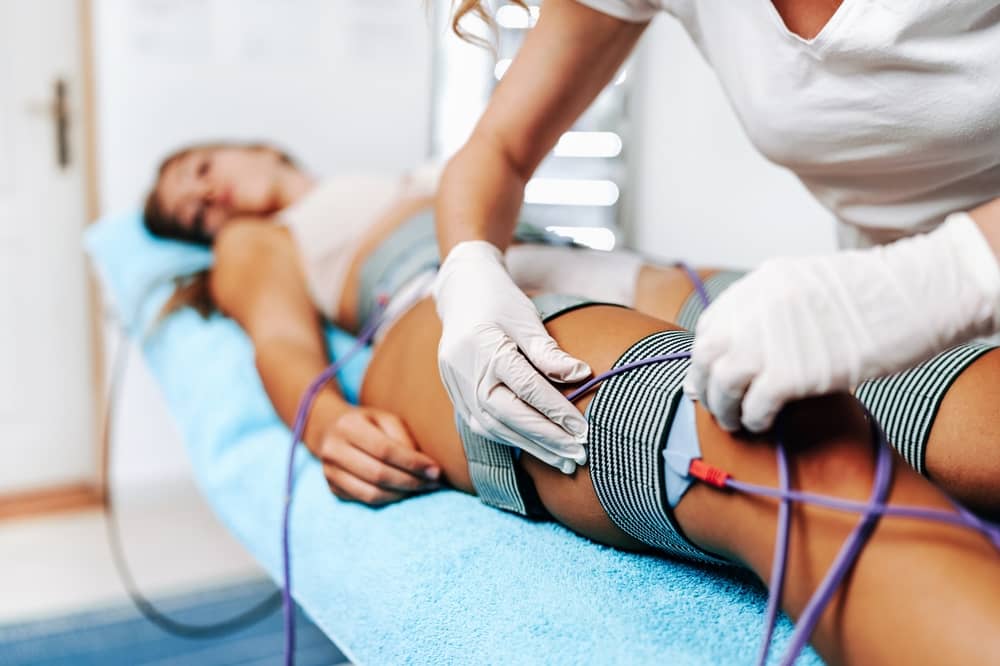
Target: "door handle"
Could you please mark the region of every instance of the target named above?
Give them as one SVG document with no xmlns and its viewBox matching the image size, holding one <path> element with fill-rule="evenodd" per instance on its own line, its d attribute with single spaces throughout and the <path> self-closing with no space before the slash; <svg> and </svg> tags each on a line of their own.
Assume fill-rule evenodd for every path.
<svg viewBox="0 0 1000 666">
<path fill-rule="evenodd" d="M 29 104 L 27 109 L 30 113 L 49 116 L 54 124 L 56 144 L 56 162 L 60 169 L 67 170 L 71 164 L 70 135 L 70 114 L 68 85 L 65 79 L 59 78 L 54 82 L 53 97 L 48 102 Z"/>
</svg>

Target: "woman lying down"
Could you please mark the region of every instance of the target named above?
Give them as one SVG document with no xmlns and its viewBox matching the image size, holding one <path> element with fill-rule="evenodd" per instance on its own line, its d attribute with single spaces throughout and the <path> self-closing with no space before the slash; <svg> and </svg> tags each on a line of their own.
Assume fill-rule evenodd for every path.
<svg viewBox="0 0 1000 666">
<path fill-rule="evenodd" d="M 485 503 L 536 519 L 555 520 L 590 539 L 620 548 L 748 568 L 768 584 L 779 504 L 697 483 L 686 488 L 665 480 L 663 451 L 699 449 L 704 460 L 747 482 L 777 487 L 775 439 L 727 433 L 681 391 L 687 360 L 655 364 L 610 379 L 575 402 L 589 420 L 588 462 L 568 475 L 531 455 L 479 437 L 456 419 L 438 374 L 435 354 L 441 328 L 426 293 L 437 262 L 429 191 L 415 179 L 390 180 L 351 178 L 315 181 L 279 152 L 264 146 L 205 146 L 182 151 L 165 161 L 147 205 L 146 226 L 158 235 L 213 245 L 216 261 L 200 293 L 197 280 L 176 293 L 175 307 L 201 294 L 242 325 L 254 343 L 259 374 L 280 418 L 291 424 L 300 396 L 330 361 L 321 330 L 322 318 L 354 330 L 388 304 L 361 392 L 361 407 L 348 404 L 331 385 L 318 396 L 305 432 L 304 443 L 321 462 L 331 490 L 340 498 L 380 505 L 444 486 L 479 495 Z M 1000 557 L 985 537 L 969 530 L 920 520 L 884 518 L 820 621 L 812 643 L 830 664 L 1000 663 Z M 987 515 L 1000 512 L 1000 457 L 995 436 L 1000 395 L 1000 350 L 969 345 L 945 354 L 912 372 L 863 385 L 857 393 L 920 472 L 894 456 L 889 503 L 953 510 L 946 492 Z M 558 345 L 600 372 L 649 356 L 690 350 L 701 301 L 683 270 L 646 265 L 634 255 L 539 244 L 540 235 L 527 228 L 507 255 L 514 277 L 525 290 L 539 292 L 534 299 Z M 862 501 L 871 494 L 875 462 L 873 435 L 858 397 L 838 394 L 791 404 L 783 417 L 783 437 L 789 449 L 792 487 Z M 782 606 L 797 618 L 859 519 L 856 515 L 795 504 Z M 717 293 L 736 276 L 705 271 L 709 291 Z"/>
</svg>

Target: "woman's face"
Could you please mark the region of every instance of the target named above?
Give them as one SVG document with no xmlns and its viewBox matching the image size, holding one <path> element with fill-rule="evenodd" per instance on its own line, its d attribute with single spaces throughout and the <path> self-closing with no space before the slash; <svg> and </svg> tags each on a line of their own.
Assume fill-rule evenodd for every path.
<svg viewBox="0 0 1000 666">
<path fill-rule="evenodd" d="M 276 213 L 281 207 L 281 175 L 290 168 L 275 151 L 257 148 L 222 147 L 193 149 L 167 166 L 158 184 L 157 193 L 162 210 L 184 227 L 197 230 L 209 237 L 214 237 L 223 226 L 237 217 L 264 217 Z"/>
</svg>

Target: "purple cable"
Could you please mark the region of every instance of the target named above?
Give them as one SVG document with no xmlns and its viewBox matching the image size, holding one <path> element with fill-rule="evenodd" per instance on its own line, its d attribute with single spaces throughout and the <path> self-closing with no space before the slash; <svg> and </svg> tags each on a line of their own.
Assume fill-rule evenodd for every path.
<svg viewBox="0 0 1000 666">
<path fill-rule="evenodd" d="M 294 463 L 297 444 L 301 441 L 309 414 L 316 397 L 325 385 L 336 376 L 337 372 L 352 358 L 370 342 L 377 330 L 384 313 L 384 307 L 376 313 L 360 333 L 354 345 L 339 359 L 329 366 L 309 385 L 300 401 L 295 420 L 287 467 L 282 527 L 283 589 L 282 593 L 285 641 L 284 649 L 285 653 L 284 663 L 288 666 L 294 666 L 294 658 L 296 637 L 292 593 L 290 550 L 290 513 L 294 476 Z"/>
<path fill-rule="evenodd" d="M 704 308 L 710 307 L 711 300 L 704 283 L 696 271 L 688 264 L 682 261 L 679 261 L 674 264 L 684 271 L 692 284 L 701 301 Z"/>
<path fill-rule="evenodd" d="M 801 491 L 790 491 L 783 493 L 778 489 L 740 481 L 728 478 L 726 485 L 737 491 L 769 498 L 782 499 L 821 506 L 834 510 L 853 513 L 863 513 L 871 509 L 874 514 L 893 517 L 919 519 L 960 527 L 967 527 L 986 535 L 1000 551 L 1000 543 L 995 543 L 994 534 L 1000 527 L 994 526 L 957 505 L 958 513 L 923 507 L 899 506 L 886 505 L 875 509 L 869 503 L 827 496 Z"/>
<path fill-rule="evenodd" d="M 874 531 L 880 517 L 873 511 L 866 511 L 858 525 L 844 544 L 820 585 L 813 594 L 799 618 L 781 666 L 791 666 L 807 643 L 823 612 L 829 604 L 845 576 L 849 573 L 860 555 L 861 550 Z M 870 503 L 873 510 L 884 506 L 891 487 L 892 469 L 892 458 L 881 436 L 875 441 L 878 448 L 878 458 Z M 881 431 L 872 419 L 873 427 Z M 782 561 L 782 570 L 786 563 Z M 768 636 L 769 642 L 773 634 Z M 779 447 L 785 446 L 779 442 Z"/>
<path fill-rule="evenodd" d="M 649 365 L 688 358 L 691 356 L 690 352 L 678 352 L 669 354 L 650 357 L 631 362 L 597 375 L 566 395 L 568 401 L 573 402 L 605 380 L 618 375 Z"/>
<path fill-rule="evenodd" d="M 949 501 L 961 516 L 967 523 L 986 535 L 990 540 L 996 549 L 1000 552 L 1000 525 L 991 523 L 977 516 L 953 499 L 948 497 Z"/>
<path fill-rule="evenodd" d="M 780 606 L 780 601 L 783 590 L 791 518 L 790 501 L 786 495 L 780 499 L 774 554 L 772 564 L 768 602 L 765 615 L 764 639 L 760 645 L 757 663 L 761 666 L 765 666 Z M 777 451 L 779 489 L 784 495 L 790 490 L 789 472 L 785 448 L 779 444 Z"/>
</svg>

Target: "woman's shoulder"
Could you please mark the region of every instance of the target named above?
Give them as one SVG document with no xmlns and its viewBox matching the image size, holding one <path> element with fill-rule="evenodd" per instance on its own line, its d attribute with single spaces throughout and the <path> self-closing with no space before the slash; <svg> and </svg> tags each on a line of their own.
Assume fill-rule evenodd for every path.
<svg viewBox="0 0 1000 666">
<path fill-rule="evenodd" d="M 260 251 L 271 249 L 273 245 L 278 245 L 287 240 L 289 235 L 286 228 L 273 222 L 270 218 L 247 217 L 235 219 L 226 224 L 216 236 L 213 242 L 213 248 L 217 263 L 221 254 L 229 254 Z"/>
<path fill-rule="evenodd" d="M 210 282 L 210 290 L 221 310 L 229 314 L 239 310 L 244 301 L 255 293 L 254 285 L 261 282 L 275 281 L 282 276 L 297 279 L 298 272 L 297 255 L 287 230 L 281 226 L 260 221 L 233 221 L 221 230 L 213 242 L 214 260 Z"/>
<path fill-rule="evenodd" d="M 219 232 L 214 240 L 213 247 L 215 257 L 213 273 L 217 276 L 240 274 L 248 270 L 257 272 L 284 260 L 295 258 L 295 251 L 287 229 L 282 226 L 257 219 L 231 221 Z"/>
</svg>

